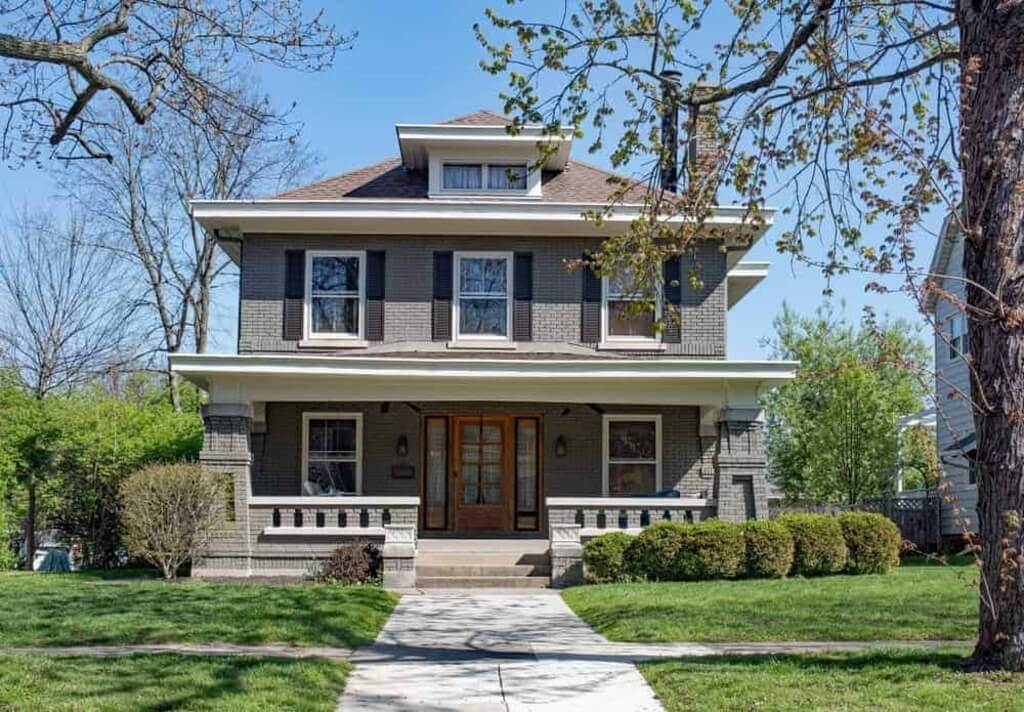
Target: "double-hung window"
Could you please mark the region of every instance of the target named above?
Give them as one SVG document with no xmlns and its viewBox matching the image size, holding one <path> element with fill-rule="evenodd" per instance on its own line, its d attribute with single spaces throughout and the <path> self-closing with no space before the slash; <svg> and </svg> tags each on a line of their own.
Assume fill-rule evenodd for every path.
<svg viewBox="0 0 1024 712">
<path fill-rule="evenodd" d="M 311 251 L 307 253 L 306 275 L 307 337 L 323 339 L 362 339 L 364 332 L 365 276 L 365 252 Z"/>
<path fill-rule="evenodd" d="M 474 340 L 505 341 L 510 340 L 511 303 L 509 290 L 512 282 L 512 253 L 467 252 L 455 254 L 454 285 L 454 320 L 456 341 Z"/>
<path fill-rule="evenodd" d="M 619 274 L 603 277 L 602 302 L 602 336 L 604 342 L 623 342 L 656 343 L 658 339 L 655 324 L 660 315 L 660 296 L 655 301 L 655 309 L 641 309 L 638 303 L 645 298 L 636 292 L 637 283 L 631 273 L 624 271 Z"/>
<path fill-rule="evenodd" d="M 954 360 L 962 355 L 965 356 L 969 355 L 969 339 L 966 326 L 966 315 L 962 313 L 958 313 L 948 318 L 949 336 L 949 360 Z"/>
<path fill-rule="evenodd" d="M 361 461 L 362 415 L 357 413 L 303 413 L 303 481 L 302 490 L 304 495 L 327 496 L 361 493 Z"/>
<path fill-rule="evenodd" d="M 605 496 L 652 495 L 661 489 L 661 451 L 662 447 L 661 420 L 660 415 L 604 415 L 603 420 L 603 454 L 604 468 L 603 487 Z"/>
</svg>

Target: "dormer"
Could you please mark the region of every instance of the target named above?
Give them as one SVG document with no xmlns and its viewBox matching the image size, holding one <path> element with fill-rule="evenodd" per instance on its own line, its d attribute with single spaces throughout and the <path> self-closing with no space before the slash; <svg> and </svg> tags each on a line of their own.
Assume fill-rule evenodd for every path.
<svg viewBox="0 0 1024 712">
<path fill-rule="evenodd" d="M 403 166 L 410 171 L 427 171 L 428 198 L 519 199 L 542 199 L 542 172 L 564 170 L 568 161 L 572 140 L 572 129 L 565 128 L 558 136 L 545 135 L 541 126 L 526 126 L 514 134 L 507 131 L 508 119 L 489 112 L 479 112 L 445 124 L 397 124 L 396 130 Z M 541 146 L 549 146 L 541 166 L 536 165 L 542 156 Z"/>
</svg>

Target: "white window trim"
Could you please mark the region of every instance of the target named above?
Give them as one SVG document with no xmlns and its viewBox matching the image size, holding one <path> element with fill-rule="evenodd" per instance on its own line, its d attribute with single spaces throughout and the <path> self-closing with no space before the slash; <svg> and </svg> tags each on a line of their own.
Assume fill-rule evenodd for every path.
<svg viewBox="0 0 1024 712">
<path fill-rule="evenodd" d="M 513 271 L 513 253 L 501 251 L 461 251 L 454 253 L 453 259 L 452 326 L 453 339 L 449 346 L 456 348 L 467 345 L 477 344 L 495 346 L 507 346 L 513 343 L 512 335 Z M 478 335 L 472 334 L 464 335 L 460 334 L 460 278 L 461 262 L 464 258 L 468 259 L 485 258 L 500 258 L 506 261 L 506 332 L 505 336 L 491 335 Z"/>
<path fill-rule="evenodd" d="M 300 482 L 300 494 L 302 493 L 308 476 L 309 450 L 309 423 L 311 419 L 338 420 L 354 420 L 356 427 L 355 439 L 356 451 L 355 464 L 356 496 L 362 495 L 362 469 L 363 447 L 363 413 L 322 412 L 303 412 L 302 421 L 302 452 Z"/>
<path fill-rule="evenodd" d="M 604 350 L 664 350 L 665 346 L 662 341 L 662 332 L 656 330 L 652 337 L 643 337 L 620 335 L 610 335 L 609 330 L 609 323 L 610 317 L 609 304 L 611 300 L 609 276 L 602 276 L 601 303 L 601 341 L 597 348 Z M 659 289 L 655 299 L 655 308 L 654 318 L 657 323 L 662 318 L 662 295 Z M 624 298 L 619 296 L 617 301 L 639 301 L 639 298 Z"/>
<path fill-rule="evenodd" d="M 304 297 L 304 345 L 313 345 L 317 342 L 327 342 L 331 344 L 352 342 L 348 345 L 365 345 L 366 279 L 366 268 L 367 264 L 365 251 L 348 251 L 328 250 L 320 251 L 306 250 Z M 358 329 L 356 334 L 322 333 L 313 331 L 312 310 L 312 264 L 315 257 L 355 257 L 359 259 L 358 293 Z"/>
<path fill-rule="evenodd" d="M 610 438 L 610 423 L 619 421 L 638 422 L 654 422 L 656 430 L 656 471 L 655 492 L 662 490 L 662 471 L 663 467 L 662 448 L 662 416 L 658 414 L 604 414 L 602 418 L 602 496 L 609 497 Z M 643 460 L 630 461 L 624 460 L 617 460 L 616 463 L 641 462 L 645 464 L 649 461 Z"/>
</svg>

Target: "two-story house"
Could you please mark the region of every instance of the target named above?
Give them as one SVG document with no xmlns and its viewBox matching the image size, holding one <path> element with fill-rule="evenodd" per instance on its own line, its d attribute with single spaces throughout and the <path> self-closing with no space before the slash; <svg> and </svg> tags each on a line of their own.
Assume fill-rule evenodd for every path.
<svg viewBox="0 0 1024 712">
<path fill-rule="evenodd" d="M 944 477 L 941 531 L 944 537 L 957 537 L 977 530 L 977 491 L 975 470 L 973 465 L 976 448 L 973 415 L 971 405 L 971 385 L 968 361 L 970 352 L 966 315 L 962 306 L 966 301 L 966 291 L 963 276 L 963 240 L 956 221 L 950 216 L 943 224 L 929 270 L 929 278 L 936 289 L 928 290 L 925 307 L 932 313 L 936 325 L 934 354 L 936 379 L 936 438 L 939 460 L 943 469 Z"/>
<path fill-rule="evenodd" d="M 206 390 L 204 466 L 234 474 L 233 518 L 207 558 L 193 569 L 199 575 L 294 575 L 345 540 L 385 541 L 385 577 L 405 585 L 425 578 L 422 553 L 434 545 L 458 557 L 457 540 L 487 540 L 547 556 L 549 535 L 562 543 L 618 528 L 634 531 L 656 520 L 767 517 L 759 395 L 794 375 L 795 363 L 726 359 L 726 313 L 766 275 L 767 265 L 740 261 L 764 227 L 752 227 L 742 208 L 719 206 L 707 222 L 716 229 L 692 256 L 669 260 L 658 308 L 667 327 L 627 310 L 631 296 L 615 281 L 567 266 L 639 216 L 645 189 L 636 187 L 600 226 L 581 214 L 602 207 L 613 190 L 607 172 L 571 158 L 572 132 L 547 137 L 535 126 L 510 135 L 505 117 L 481 111 L 439 124 L 397 124 L 398 157 L 264 199 L 192 202 L 194 213 L 240 270 L 237 355 L 174 355 L 174 370 Z M 702 289 L 690 284 L 691 259 L 696 259 Z M 388 546 L 404 555 L 389 568 Z"/>
</svg>

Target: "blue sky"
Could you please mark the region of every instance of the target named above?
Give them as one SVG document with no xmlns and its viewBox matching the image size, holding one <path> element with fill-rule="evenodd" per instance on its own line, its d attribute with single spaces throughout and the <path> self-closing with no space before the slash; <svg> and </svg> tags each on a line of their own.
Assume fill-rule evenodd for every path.
<svg viewBox="0 0 1024 712">
<path fill-rule="evenodd" d="M 374 162 L 397 153 L 394 123 L 439 121 L 482 108 L 501 111 L 498 94 L 504 86 L 503 78 L 488 75 L 478 68 L 482 54 L 471 29 L 474 22 L 484 22 L 483 9 L 489 5 L 505 7 L 500 0 L 478 3 L 467 0 L 329 3 L 329 14 L 342 29 L 360 33 L 352 50 L 340 54 L 332 70 L 318 75 L 261 71 L 259 77 L 269 96 L 281 105 L 297 101 L 295 116 L 305 123 L 307 140 L 321 159 L 316 173 L 326 176 Z M 729 313 L 728 325 L 728 357 L 736 359 L 756 359 L 768 356 L 760 341 L 771 334 L 771 322 L 785 300 L 802 312 L 810 312 L 823 301 L 824 279 L 816 269 L 794 263 L 774 250 L 774 239 L 788 227 L 786 217 L 782 217 L 745 259 L 771 261 L 770 276 Z M 52 209 L 52 174 L 62 169 L 55 163 L 41 169 L 0 167 L 0 209 L 9 212 L 24 205 Z M 842 301 L 851 318 L 858 319 L 865 304 L 873 305 L 878 313 L 903 316 L 915 323 L 922 323 L 909 297 L 863 292 L 867 276 L 851 275 L 833 280 L 834 300 Z M 218 294 L 213 329 L 213 350 L 227 352 L 234 350 L 237 292 L 229 286 Z M 574 146 L 574 156 L 608 167 L 606 155 L 586 155 L 586 139 Z M 925 266 L 932 253 L 933 238 L 924 236 L 918 247 L 918 262 Z M 785 208 L 786 195 L 776 196 L 772 207 Z"/>
</svg>

